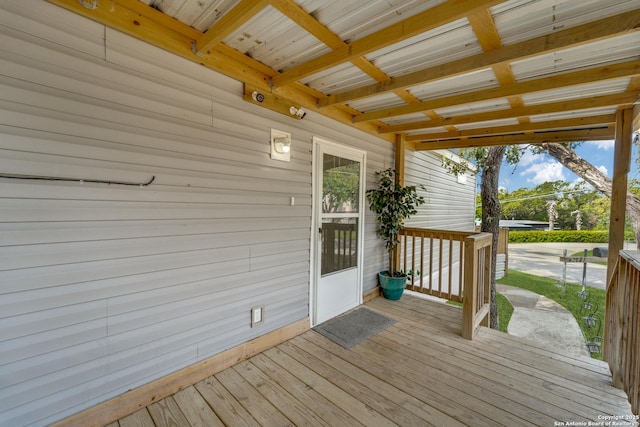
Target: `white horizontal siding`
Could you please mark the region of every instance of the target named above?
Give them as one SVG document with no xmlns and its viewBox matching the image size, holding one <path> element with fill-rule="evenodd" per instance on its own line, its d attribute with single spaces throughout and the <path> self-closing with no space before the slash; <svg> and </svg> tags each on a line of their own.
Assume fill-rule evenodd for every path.
<svg viewBox="0 0 640 427">
<path fill-rule="evenodd" d="M 500 279 L 504 277 L 506 272 L 506 255 L 504 254 L 497 254 L 496 257 L 496 280 Z"/>
<path fill-rule="evenodd" d="M 405 167 L 406 185 L 424 185 L 425 191 L 419 191 L 425 200 L 425 204 L 418 208 L 418 213 L 410 218 L 405 225 L 412 227 L 446 230 L 469 231 L 474 231 L 475 209 L 475 193 L 476 181 L 475 176 L 470 171 L 466 172 L 466 182 L 460 182 L 456 176 L 447 172 L 446 168 L 442 166 L 442 156 L 437 153 L 425 151 L 426 152 L 407 152 Z M 434 241 L 433 254 L 429 256 L 429 241 L 425 241 L 425 261 L 424 270 L 418 280 L 423 280 L 425 288 L 430 284 L 434 289 L 455 294 L 459 292 L 460 247 L 458 243 L 454 241 L 450 257 L 449 252 L 449 243 L 445 240 L 440 253 L 440 241 Z M 442 278 L 438 273 L 441 258 L 443 263 Z M 429 266 L 430 258 L 433 257 L 433 265 Z M 428 276 L 432 268 L 433 276 Z"/>
<path fill-rule="evenodd" d="M 438 153 L 424 152 L 407 152 L 406 159 L 406 183 L 412 185 L 421 184 L 426 188 L 426 192 L 421 192 L 425 199 L 425 204 L 418 209 L 418 214 L 414 215 L 407 223 L 408 226 L 436 229 L 467 231 L 474 231 L 476 176 L 470 172 L 465 173 L 466 182 L 460 183 L 455 175 L 449 173 L 442 165 L 442 158 Z"/>
<path fill-rule="evenodd" d="M 311 113 L 300 122 L 243 101 L 241 84 L 42 1 L 0 2 L 0 174 L 35 175 L 81 179 L 85 182 L 45 181 L 0 178 L 0 425 L 45 425 L 309 315 L 312 137 L 316 136 L 367 151 L 367 188 L 375 185 L 374 172 L 393 165 L 393 145 Z M 367 214 L 365 241 L 365 290 L 375 287 L 375 274 L 385 262 L 384 247 L 375 235 L 375 218 Z M 271 161 L 268 143 L 271 127 L 292 133 L 292 162 Z M 250 307 L 265 304 L 265 324 L 250 328 Z M 147 188 L 86 182 L 90 180 L 145 182 L 155 179 Z"/>
</svg>

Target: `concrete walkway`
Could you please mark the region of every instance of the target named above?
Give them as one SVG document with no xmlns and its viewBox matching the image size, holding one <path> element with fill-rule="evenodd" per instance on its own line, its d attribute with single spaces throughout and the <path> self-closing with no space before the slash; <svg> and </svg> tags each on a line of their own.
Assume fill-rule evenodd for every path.
<svg viewBox="0 0 640 427">
<path fill-rule="evenodd" d="M 556 302 L 543 296 L 530 291 L 505 285 L 497 284 L 497 291 L 505 296 L 514 307 L 514 311 L 508 326 L 508 333 L 515 336 L 523 337 L 541 347 L 561 353 L 571 357 L 590 356 L 587 350 L 582 332 L 572 314 Z"/>
</svg>

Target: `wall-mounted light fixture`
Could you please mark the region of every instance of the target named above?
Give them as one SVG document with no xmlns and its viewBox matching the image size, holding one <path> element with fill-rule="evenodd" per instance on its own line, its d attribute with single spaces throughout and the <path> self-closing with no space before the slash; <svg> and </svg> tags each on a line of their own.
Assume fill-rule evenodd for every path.
<svg viewBox="0 0 640 427">
<path fill-rule="evenodd" d="M 285 161 L 289 162 L 291 153 L 291 134 L 286 132 L 280 131 L 275 129 L 271 129 L 271 136 L 270 141 L 271 151 L 271 158 L 277 160 Z"/>
<path fill-rule="evenodd" d="M 290 151 L 291 142 L 290 138 L 286 137 L 277 137 L 279 138 L 274 138 L 274 147 L 276 152 L 280 154 L 283 154 L 291 152 Z"/>
</svg>

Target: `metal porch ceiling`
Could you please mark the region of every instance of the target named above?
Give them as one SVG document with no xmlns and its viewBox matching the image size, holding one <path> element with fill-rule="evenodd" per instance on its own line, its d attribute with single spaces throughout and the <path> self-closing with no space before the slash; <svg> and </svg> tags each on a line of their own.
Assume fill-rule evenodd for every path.
<svg viewBox="0 0 640 427">
<path fill-rule="evenodd" d="M 528 139 L 539 141 L 613 139 L 614 133 L 611 117 L 619 109 L 636 105 L 635 121 L 639 123 L 640 67 L 640 0 L 224 0 L 115 0 L 98 2 L 96 9 L 85 8 L 78 0 L 48 0 L 86 16 L 215 69 L 245 83 L 245 99 L 254 103 L 250 95 L 254 90 L 266 95 L 261 105 L 288 115 L 288 104 L 312 110 L 390 140 L 403 133 L 417 149 L 448 148 L 490 144 L 497 135 L 520 135 L 524 144 Z"/>
</svg>

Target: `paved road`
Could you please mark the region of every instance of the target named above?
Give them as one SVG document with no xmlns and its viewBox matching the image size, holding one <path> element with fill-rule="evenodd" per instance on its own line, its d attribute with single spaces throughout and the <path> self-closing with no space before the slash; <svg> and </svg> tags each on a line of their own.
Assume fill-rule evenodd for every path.
<svg viewBox="0 0 640 427">
<path fill-rule="evenodd" d="M 568 255 L 596 247 L 606 247 L 608 244 L 562 243 L 509 243 L 509 269 L 511 269 L 562 281 L 564 264 L 558 260 L 561 255 L 566 248 Z M 606 266 L 592 263 L 587 263 L 586 286 L 602 289 L 606 289 Z M 567 263 L 566 282 L 581 284 L 583 275 L 583 263 Z"/>
</svg>

